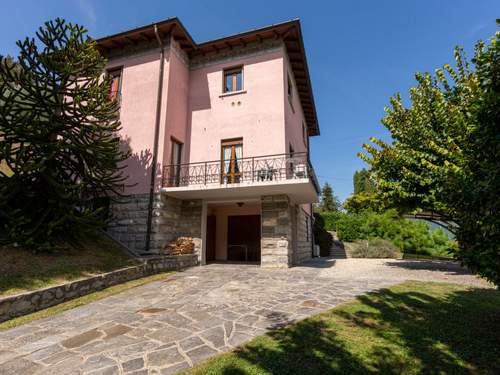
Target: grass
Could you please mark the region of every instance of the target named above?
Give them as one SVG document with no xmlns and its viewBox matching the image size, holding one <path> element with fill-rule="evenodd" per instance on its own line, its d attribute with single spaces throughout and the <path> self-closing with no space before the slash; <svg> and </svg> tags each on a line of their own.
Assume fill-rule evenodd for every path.
<svg viewBox="0 0 500 375">
<path fill-rule="evenodd" d="M 34 313 L 9 320 L 0 324 L 0 331 L 8 329 L 31 322 L 32 321 L 48 317 L 76 307 L 84 305 L 104 298 L 151 282 L 164 279 L 174 273 L 172 272 L 166 272 L 130 281 L 125 283 L 113 286 L 106 289 L 83 296 L 60 304 Z"/>
<path fill-rule="evenodd" d="M 66 245 L 66 249 L 60 249 L 48 254 L 35 254 L 28 250 L 19 248 L 9 247 L 0 248 L 0 297 L 6 296 L 51 286 L 86 277 L 136 264 L 131 258 L 110 239 L 100 236 L 91 236 L 75 245 Z"/>
<path fill-rule="evenodd" d="M 362 296 L 350 303 L 344 304 L 325 313 L 309 318 L 289 327 L 271 332 L 254 340 L 232 352 L 221 355 L 189 370 L 183 374 L 224 374 L 228 375 L 253 374 L 354 374 L 500 374 L 500 291 L 449 284 L 412 281 Z"/>
</svg>

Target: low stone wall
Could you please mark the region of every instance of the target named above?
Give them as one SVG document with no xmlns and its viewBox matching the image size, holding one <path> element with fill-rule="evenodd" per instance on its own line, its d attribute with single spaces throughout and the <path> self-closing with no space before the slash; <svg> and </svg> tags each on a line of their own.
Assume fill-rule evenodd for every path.
<svg viewBox="0 0 500 375">
<path fill-rule="evenodd" d="M 96 276 L 60 285 L 8 297 L 0 298 L 0 322 L 4 321 L 50 307 L 75 298 L 88 294 L 119 284 L 146 276 L 167 271 L 181 270 L 198 264 L 198 258 L 197 254 L 189 254 L 191 255 L 169 256 L 157 256 L 144 258 L 142 264 L 125 268 Z"/>
</svg>

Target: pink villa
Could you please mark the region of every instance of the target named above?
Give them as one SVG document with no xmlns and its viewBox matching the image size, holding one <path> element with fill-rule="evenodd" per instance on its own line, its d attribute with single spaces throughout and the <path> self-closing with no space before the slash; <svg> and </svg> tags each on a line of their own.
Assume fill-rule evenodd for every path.
<svg viewBox="0 0 500 375">
<path fill-rule="evenodd" d="M 169 243 L 179 237 L 192 237 L 200 265 L 216 261 L 259 263 L 263 267 L 289 267 L 311 258 L 315 249 L 312 233 L 312 204 L 318 200 L 318 185 L 310 159 L 309 137 L 320 134 L 299 20 L 294 20 L 202 43 L 196 43 L 177 17 L 100 39 L 97 47 L 109 62 L 107 71 L 113 78 L 111 95 L 121 102 L 120 118 L 123 147 L 132 153 L 125 169 L 130 178 L 122 203 L 112 205 L 113 221 L 108 230 L 110 235 L 136 253 L 145 254 L 164 253 Z"/>
</svg>

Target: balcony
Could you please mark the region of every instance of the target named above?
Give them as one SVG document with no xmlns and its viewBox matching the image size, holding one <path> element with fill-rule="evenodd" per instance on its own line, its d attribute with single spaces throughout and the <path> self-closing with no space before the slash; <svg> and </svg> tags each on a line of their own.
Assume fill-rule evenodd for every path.
<svg viewBox="0 0 500 375">
<path fill-rule="evenodd" d="M 174 197 L 182 199 L 234 199 L 253 198 L 265 195 L 288 194 L 296 203 L 307 203 L 316 202 L 319 191 L 319 186 L 308 157 L 307 153 L 295 153 L 291 154 L 285 154 L 250 157 L 228 160 L 222 160 L 163 166 L 162 192 Z"/>
</svg>

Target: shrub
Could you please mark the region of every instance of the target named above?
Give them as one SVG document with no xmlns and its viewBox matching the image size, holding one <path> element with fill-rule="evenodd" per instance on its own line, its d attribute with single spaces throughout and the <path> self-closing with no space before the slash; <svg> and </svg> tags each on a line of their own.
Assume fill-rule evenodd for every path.
<svg viewBox="0 0 500 375">
<path fill-rule="evenodd" d="M 448 256 L 456 245 L 448 239 L 442 230 L 438 230 L 430 231 L 426 223 L 413 221 L 401 218 L 395 210 L 388 210 L 382 213 L 377 213 L 370 211 L 363 211 L 357 214 L 339 213 L 321 213 L 325 218 L 325 225 L 327 230 L 332 230 L 336 231 L 338 236 L 341 241 L 351 242 L 357 240 L 369 240 L 378 238 L 390 241 L 401 251 L 405 253 L 444 256 Z"/>
<path fill-rule="evenodd" d="M 351 257 L 356 258 L 399 258 L 401 254 L 398 248 L 391 242 L 387 240 L 381 239 L 373 239 L 371 240 L 358 240 L 352 243 L 347 244 L 348 250 Z"/>
<path fill-rule="evenodd" d="M 324 221 L 324 226 L 326 230 L 330 231 L 334 231 L 336 230 L 336 226 L 339 220 L 341 220 L 345 215 L 345 213 L 338 211 L 323 211 L 325 212 L 321 212 L 321 217 Z"/>
<path fill-rule="evenodd" d="M 333 242 L 333 239 L 331 235 L 325 228 L 325 222 L 321 214 L 317 213 L 314 213 L 314 221 L 313 230 L 315 242 L 320 248 L 320 256 L 328 256 Z"/>
</svg>

